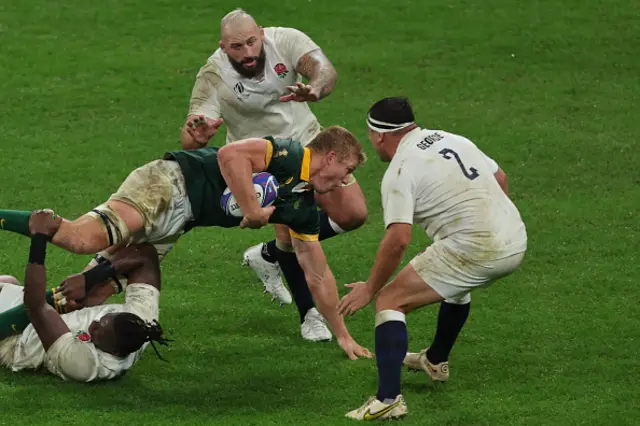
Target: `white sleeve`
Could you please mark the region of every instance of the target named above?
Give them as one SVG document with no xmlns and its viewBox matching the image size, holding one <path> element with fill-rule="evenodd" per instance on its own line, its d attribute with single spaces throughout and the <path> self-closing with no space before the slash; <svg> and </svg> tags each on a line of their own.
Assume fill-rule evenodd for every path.
<svg viewBox="0 0 640 426">
<path fill-rule="evenodd" d="M 148 284 L 133 283 L 126 286 L 125 307 L 126 311 L 137 315 L 145 321 L 150 322 L 159 318 L 159 297 L 160 293 L 158 289 Z"/>
<path fill-rule="evenodd" d="M 297 66 L 299 59 L 306 54 L 312 51 L 320 48 L 312 39 L 302 32 L 296 29 L 279 27 L 275 31 L 274 36 L 278 49 L 282 51 L 285 56 L 289 59 L 294 66 Z"/>
<path fill-rule="evenodd" d="M 401 167 L 390 166 L 383 179 L 382 186 L 382 203 L 383 207 L 385 228 L 394 223 L 402 223 L 413 224 L 414 209 L 415 201 L 415 189 L 413 180 L 409 173 Z"/>
<path fill-rule="evenodd" d="M 485 158 L 489 164 L 490 169 L 493 174 L 497 173 L 499 169 L 499 166 L 496 161 L 495 161 L 490 157 L 483 153 L 483 154 Z"/>
<path fill-rule="evenodd" d="M 210 119 L 216 119 L 221 117 L 220 105 L 218 98 L 218 92 L 221 79 L 218 74 L 215 66 L 208 62 L 207 64 L 203 66 L 197 74 L 190 101 L 189 110 L 189 115 L 197 115 L 201 114 Z"/>
<path fill-rule="evenodd" d="M 67 381 L 88 382 L 95 380 L 98 375 L 98 366 L 99 362 L 93 344 L 88 342 L 83 342 L 74 337 L 71 332 L 67 332 L 56 340 L 46 353 L 45 358 L 45 365 L 49 371 Z"/>
</svg>

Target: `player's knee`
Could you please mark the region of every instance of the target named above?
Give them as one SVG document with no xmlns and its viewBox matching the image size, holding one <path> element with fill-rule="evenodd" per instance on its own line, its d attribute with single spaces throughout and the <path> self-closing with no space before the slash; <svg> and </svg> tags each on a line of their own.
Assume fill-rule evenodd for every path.
<svg viewBox="0 0 640 426">
<path fill-rule="evenodd" d="M 108 246 L 118 245 L 122 243 L 126 244 L 129 242 L 130 232 L 126 222 L 121 217 L 109 204 L 105 203 L 92 210 L 88 215 L 93 218 L 102 223 L 105 235 L 108 240 Z"/>
<path fill-rule="evenodd" d="M 293 251 L 293 248 L 289 228 L 283 225 L 277 224 L 275 225 L 276 241 L 276 245 L 280 250 L 287 251 Z"/>
<path fill-rule="evenodd" d="M 365 224 L 368 218 L 368 213 L 365 201 L 360 203 L 358 202 L 349 203 L 348 207 L 342 211 L 329 216 L 343 231 L 351 231 L 357 229 Z"/>
<path fill-rule="evenodd" d="M 20 284 L 19 280 L 15 277 L 10 275 L 0 275 L 0 283 L 4 283 L 16 285 L 20 285 Z"/>
<path fill-rule="evenodd" d="M 354 208 L 346 226 L 346 230 L 354 230 L 363 226 L 366 222 L 368 218 L 368 213 L 366 203 L 362 202 L 361 204 Z"/>
<path fill-rule="evenodd" d="M 128 243 L 130 236 L 129 231 L 126 224 L 112 208 L 105 203 L 80 218 L 71 222 L 64 222 L 54 237 L 53 242 L 71 252 L 77 254 L 94 254 L 111 246 Z"/>
<path fill-rule="evenodd" d="M 403 312 L 402 306 L 399 305 L 398 300 L 396 293 L 393 288 L 387 285 L 380 291 L 376 299 L 375 310 L 376 312 L 380 312 L 384 310 L 394 310 Z"/>
</svg>

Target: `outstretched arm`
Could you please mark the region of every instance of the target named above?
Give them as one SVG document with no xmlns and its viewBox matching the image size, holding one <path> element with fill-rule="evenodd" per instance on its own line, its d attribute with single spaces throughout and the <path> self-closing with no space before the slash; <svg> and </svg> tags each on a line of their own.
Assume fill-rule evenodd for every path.
<svg viewBox="0 0 640 426">
<path fill-rule="evenodd" d="M 347 284 L 346 287 L 351 288 L 351 292 L 344 296 L 340 302 L 338 309 L 339 313 L 345 315 L 351 315 L 360 309 L 369 304 L 378 292 L 388 281 L 401 262 L 411 239 L 412 225 L 405 223 L 393 223 L 388 227 L 384 237 L 380 244 L 374 264 L 371 269 L 370 274 L 366 282 L 362 282 Z"/>
<path fill-rule="evenodd" d="M 194 149 L 205 147 L 209 143 L 210 139 L 214 137 L 223 122 L 220 112 L 220 106 L 218 100 L 218 91 L 222 81 L 214 67 L 209 64 L 205 64 L 197 74 L 190 101 L 188 117 L 181 131 L 181 145 L 183 150 Z"/>
<path fill-rule="evenodd" d="M 59 337 L 70 331 L 68 327 L 56 310 L 46 302 L 45 296 L 46 286 L 46 275 L 45 262 L 47 241 L 55 231 L 58 225 L 50 212 L 39 211 L 32 214 L 31 225 L 34 233 L 32 237 L 28 263 L 26 268 L 24 286 L 24 301 L 30 320 L 40 339 L 46 351 L 52 346 Z"/>
<path fill-rule="evenodd" d="M 300 57 L 295 70 L 301 75 L 308 79 L 308 84 L 299 83 L 295 86 L 288 87 L 292 94 L 281 97 L 280 101 L 296 101 L 300 102 L 311 101 L 317 101 L 329 95 L 333 90 L 336 84 L 337 78 L 337 73 L 331 62 L 321 49 L 316 49 Z"/>
<path fill-rule="evenodd" d="M 372 357 L 371 353 L 356 342 L 349 333 L 342 317 L 338 314 L 337 307 L 339 302 L 336 281 L 328 265 L 319 241 L 303 241 L 292 238 L 292 242 L 299 263 L 304 272 L 307 283 L 320 312 L 327 321 L 331 330 L 336 336 L 339 344 L 352 361 L 360 357 Z"/>
<path fill-rule="evenodd" d="M 317 49 L 302 56 L 298 62 L 296 69 L 299 73 L 308 79 L 308 84 L 318 91 L 319 95 L 319 99 L 326 97 L 332 92 L 336 84 L 337 78 L 337 73 L 331 62 L 321 49 Z"/>
</svg>

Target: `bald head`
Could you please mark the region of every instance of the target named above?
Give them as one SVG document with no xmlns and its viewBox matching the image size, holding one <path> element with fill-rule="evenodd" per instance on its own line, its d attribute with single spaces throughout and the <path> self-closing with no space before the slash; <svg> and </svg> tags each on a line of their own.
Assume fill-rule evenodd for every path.
<svg viewBox="0 0 640 426">
<path fill-rule="evenodd" d="M 220 48 L 227 56 L 230 62 L 238 73 L 245 77 L 250 78 L 258 77 L 263 73 L 266 60 L 265 52 L 263 48 L 264 32 L 262 28 L 258 26 L 253 18 L 242 9 L 235 9 L 224 17 L 221 22 L 221 33 Z"/>
<path fill-rule="evenodd" d="M 221 19 L 221 37 L 223 40 L 238 34 L 239 33 L 244 33 L 254 31 L 258 31 L 259 27 L 252 16 L 242 9 L 238 8 L 230 12 Z"/>
</svg>

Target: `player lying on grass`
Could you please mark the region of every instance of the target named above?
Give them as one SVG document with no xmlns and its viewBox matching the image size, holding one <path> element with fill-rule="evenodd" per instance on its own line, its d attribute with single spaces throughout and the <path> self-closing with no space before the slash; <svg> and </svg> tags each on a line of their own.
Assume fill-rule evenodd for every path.
<svg viewBox="0 0 640 426">
<path fill-rule="evenodd" d="M 328 97 L 336 85 L 337 73 L 327 55 L 309 36 L 294 28 L 278 27 L 260 27 L 253 18 L 242 9 L 236 9 L 222 17 L 219 47 L 199 70 L 193 87 L 187 120 L 181 134 L 183 149 L 201 148 L 209 143 L 224 120 L 227 144 L 267 134 L 280 138 L 296 140 L 305 146 L 321 132 L 321 127 L 309 104 Z M 331 340 L 332 336 L 316 309 L 302 270 L 292 253 L 280 250 L 276 239 L 247 248 L 243 256 L 243 264 L 250 266 L 263 282 L 265 290 L 282 303 L 291 303 L 292 295 L 299 313 L 301 337 L 310 341 Z M 325 193 L 316 192 L 315 197 L 320 209 L 319 237 L 321 241 L 358 228 L 366 222 L 367 208 L 363 192 L 353 176 L 345 184 Z M 291 291 L 291 296 L 282 282 L 283 274 Z M 308 80 L 305 85 L 301 81 L 303 77 Z"/>
<path fill-rule="evenodd" d="M 404 416 L 408 410 L 401 393 L 401 369 L 403 362 L 411 368 L 424 371 L 433 381 L 445 381 L 449 378 L 448 356 L 469 314 L 471 291 L 488 286 L 497 280 L 514 272 L 522 262 L 527 246 L 527 232 L 518 210 L 506 194 L 506 176 L 497 164 L 466 138 L 439 130 L 422 129 L 415 123 L 413 111 L 406 98 L 386 98 L 373 105 L 367 118 L 370 141 L 382 161 L 390 163 L 382 181 L 381 192 L 386 231 L 367 281 L 346 285 L 352 289 L 341 301 L 339 311 L 347 315 L 355 313 L 376 297 L 375 348 L 378 371 L 378 391 L 359 408 L 347 413 L 347 417 L 359 420 L 389 419 Z M 437 330 L 432 345 L 418 353 L 407 353 L 408 341 L 405 315 L 421 307 L 440 302 Z M 417 256 L 385 286 L 400 263 L 410 242 L 414 221 L 422 228 L 433 242 L 426 250 Z"/>
<path fill-rule="evenodd" d="M 280 249 L 297 257 L 320 312 L 326 319 L 339 344 L 350 359 L 371 355 L 367 349 L 361 347 L 353 340 L 336 308 L 339 302 L 335 279 L 328 265 L 319 240 L 319 215 L 313 192 L 325 193 L 341 185 L 355 169 L 366 160 L 360 142 L 348 130 L 335 126 L 323 130 L 305 147 L 295 141 L 270 138 L 248 139 L 219 148 L 213 147 L 168 153 L 163 160 L 156 160 L 133 171 L 108 201 L 72 222 L 58 218 L 59 227 L 52 239 L 54 244 L 75 253 L 98 253 L 107 258 L 123 246 L 132 243 L 150 242 L 156 247 L 161 261 L 181 235 L 192 228 L 210 226 L 259 228 L 268 223 L 275 223 Z M 274 175 L 280 184 L 277 198 L 272 206 L 262 208 L 255 196 L 252 173 L 266 171 Z M 0 223 L 3 229 L 29 235 L 29 218 L 32 212 L 0 210 Z M 245 215 L 242 219 L 227 215 L 220 206 L 221 196 L 228 185 Z"/>
<path fill-rule="evenodd" d="M 62 285 L 62 291 L 75 287 L 95 284 L 116 273 L 127 274 L 130 283 L 126 287 L 126 303 L 90 307 L 61 315 L 45 300 L 46 274 L 45 262 L 47 241 L 57 228 L 58 223 L 49 212 L 40 211 L 33 214 L 31 224 L 33 233 L 23 288 L 16 285 L 17 280 L 4 278 L 0 285 L 0 326 L 5 334 L 9 325 L 14 335 L 3 335 L 0 344 L 0 363 L 14 371 L 39 368 L 45 366 L 49 371 L 65 380 L 84 382 L 112 379 L 126 372 L 136 363 L 149 342 L 166 343 L 160 326 L 157 322 L 159 311 L 160 272 L 157 254 L 153 246 L 149 244 L 129 246 L 118 252 L 111 263 L 106 262 L 87 273 L 70 277 Z M 28 314 L 27 322 L 22 313 L 25 307 Z"/>
</svg>

